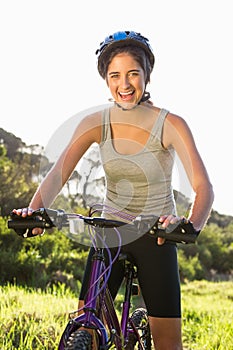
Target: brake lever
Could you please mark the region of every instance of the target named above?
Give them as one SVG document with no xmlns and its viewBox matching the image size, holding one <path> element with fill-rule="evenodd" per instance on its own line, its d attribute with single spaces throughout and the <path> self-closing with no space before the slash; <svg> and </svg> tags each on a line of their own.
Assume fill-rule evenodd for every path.
<svg viewBox="0 0 233 350">
<path fill-rule="evenodd" d="M 159 221 L 159 217 L 154 215 L 141 215 L 137 217 L 133 220 L 134 227 L 135 226 L 137 231 L 140 232 L 148 232 L 151 230 L 155 231 L 158 229 Z"/>
<path fill-rule="evenodd" d="M 59 231 L 60 229 L 61 231 L 62 227 L 68 223 L 67 216 L 67 214 L 65 214 L 65 211 L 61 209 L 55 210 L 48 208 L 40 208 L 34 212 L 39 214 L 38 215 L 40 216 L 48 223 L 50 227 L 48 228 L 57 227 Z"/>
</svg>

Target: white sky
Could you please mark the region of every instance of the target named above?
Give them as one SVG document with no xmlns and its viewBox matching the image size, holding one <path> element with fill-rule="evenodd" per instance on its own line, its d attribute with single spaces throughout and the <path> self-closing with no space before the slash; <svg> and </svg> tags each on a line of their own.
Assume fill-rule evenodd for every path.
<svg viewBox="0 0 233 350">
<path fill-rule="evenodd" d="M 97 74 L 95 51 L 100 43 L 107 35 L 119 30 L 135 30 L 149 38 L 156 57 L 156 63 L 149 88 L 153 101 L 157 106 L 165 108 L 185 118 L 192 130 L 198 147 L 209 173 L 215 192 L 214 209 L 223 214 L 233 215 L 232 159 L 231 155 L 232 149 L 232 101 L 233 61 L 232 38 L 233 28 L 231 0 L 166 0 L 130 1 L 120 0 L 113 2 L 106 0 L 92 1 L 66 0 L 0 0 L 0 31 L 1 35 L 0 74 L 0 127 L 18 136 L 27 144 L 38 144 L 46 146 L 54 132 L 68 119 L 77 113 L 91 107 L 107 103 L 110 96 L 104 82 Z"/>
</svg>

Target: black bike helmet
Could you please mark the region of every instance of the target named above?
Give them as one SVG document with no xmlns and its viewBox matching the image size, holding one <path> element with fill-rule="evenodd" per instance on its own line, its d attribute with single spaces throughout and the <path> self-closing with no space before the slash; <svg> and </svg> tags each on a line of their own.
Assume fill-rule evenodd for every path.
<svg viewBox="0 0 233 350">
<path fill-rule="evenodd" d="M 98 70 L 101 76 L 104 78 L 101 66 L 102 66 L 101 63 L 109 49 L 111 49 L 114 47 L 119 47 L 124 46 L 128 44 L 130 45 L 134 45 L 138 47 L 141 47 L 145 52 L 149 60 L 151 68 L 151 72 L 152 71 L 154 64 L 154 55 L 150 46 L 148 39 L 143 36 L 139 33 L 132 31 L 119 31 L 107 37 L 106 37 L 104 41 L 100 43 L 100 46 L 98 50 L 97 48 L 96 54 L 98 58 Z"/>
</svg>

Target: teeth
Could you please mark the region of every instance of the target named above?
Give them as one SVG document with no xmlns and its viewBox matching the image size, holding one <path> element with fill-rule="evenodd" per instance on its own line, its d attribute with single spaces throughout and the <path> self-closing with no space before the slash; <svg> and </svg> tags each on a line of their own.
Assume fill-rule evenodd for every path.
<svg viewBox="0 0 233 350">
<path fill-rule="evenodd" d="M 132 94 L 132 91 L 128 92 L 124 92 L 126 93 L 121 92 L 120 95 L 126 96 Z"/>
</svg>

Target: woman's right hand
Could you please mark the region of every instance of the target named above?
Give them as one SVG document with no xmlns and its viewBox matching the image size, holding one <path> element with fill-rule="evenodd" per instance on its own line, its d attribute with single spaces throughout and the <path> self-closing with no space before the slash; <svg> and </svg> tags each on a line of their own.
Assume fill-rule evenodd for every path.
<svg viewBox="0 0 233 350">
<path fill-rule="evenodd" d="M 25 208 L 13 209 L 12 212 L 17 215 L 22 217 L 23 218 L 28 217 L 26 216 L 31 216 L 33 214 L 34 210 L 32 208 L 28 207 L 29 208 Z M 37 227 L 33 228 L 31 232 L 32 232 L 32 234 L 36 236 L 37 235 L 42 235 L 44 233 L 44 229 L 40 228 L 35 228 Z"/>
<path fill-rule="evenodd" d="M 13 209 L 12 212 L 17 215 L 20 216 L 25 217 L 27 216 L 31 216 L 34 210 L 28 207 L 28 208 Z"/>
</svg>

